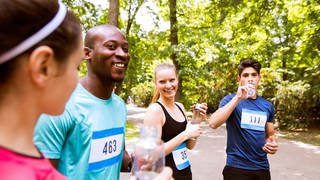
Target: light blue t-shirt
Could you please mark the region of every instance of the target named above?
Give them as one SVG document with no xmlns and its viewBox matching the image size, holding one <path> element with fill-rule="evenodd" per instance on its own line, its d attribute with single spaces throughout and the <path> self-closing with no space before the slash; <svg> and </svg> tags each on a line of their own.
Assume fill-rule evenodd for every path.
<svg viewBox="0 0 320 180">
<path fill-rule="evenodd" d="M 226 122 L 227 134 L 227 166 L 249 170 L 269 170 L 269 164 L 266 152 L 264 152 L 262 148 L 266 142 L 265 140 L 266 136 L 265 127 L 266 129 L 266 123 L 274 121 L 274 108 L 272 104 L 263 98 L 259 96 L 255 99 L 251 99 L 241 100 L 234 110 L 231 114 Z M 219 108 L 224 106 L 231 101 L 231 100 L 235 95 L 234 93 L 223 98 L 219 104 Z"/>
<path fill-rule="evenodd" d="M 105 100 L 100 99 L 94 96 L 85 89 L 82 85 L 78 84 L 66 106 L 65 112 L 59 116 L 54 116 L 42 115 L 39 120 L 36 127 L 34 137 L 35 144 L 46 157 L 50 159 L 59 159 L 58 170 L 65 175 L 71 180 L 88 180 L 92 179 L 97 180 L 115 180 L 120 178 L 121 160 L 123 151 L 127 111 L 125 104 L 122 99 L 113 93 L 109 99 Z"/>
</svg>

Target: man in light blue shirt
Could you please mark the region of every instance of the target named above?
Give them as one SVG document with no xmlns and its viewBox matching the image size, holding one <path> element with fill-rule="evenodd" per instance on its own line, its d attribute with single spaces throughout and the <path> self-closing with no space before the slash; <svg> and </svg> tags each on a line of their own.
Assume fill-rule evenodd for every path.
<svg viewBox="0 0 320 180">
<path fill-rule="evenodd" d="M 119 179 L 121 166 L 121 161 L 123 152 L 127 111 L 125 104 L 122 99 L 113 93 L 115 83 L 123 80 L 130 59 L 128 42 L 123 34 L 117 27 L 110 25 L 101 25 L 92 28 L 87 33 L 85 39 L 84 57 L 87 62 L 88 73 L 83 77 L 68 102 L 64 113 L 59 116 L 54 116 L 42 115 L 36 127 L 34 138 L 35 144 L 56 167 L 61 172 L 69 179 L 81 180 L 100 179 Z"/>
</svg>

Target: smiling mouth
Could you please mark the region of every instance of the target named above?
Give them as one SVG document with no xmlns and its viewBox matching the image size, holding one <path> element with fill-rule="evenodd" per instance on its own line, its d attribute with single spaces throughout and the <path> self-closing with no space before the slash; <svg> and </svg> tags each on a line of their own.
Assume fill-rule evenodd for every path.
<svg viewBox="0 0 320 180">
<path fill-rule="evenodd" d="M 118 62 L 120 63 L 114 63 L 113 65 L 118 68 L 126 68 L 126 64 L 124 63 Z"/>
</svg>

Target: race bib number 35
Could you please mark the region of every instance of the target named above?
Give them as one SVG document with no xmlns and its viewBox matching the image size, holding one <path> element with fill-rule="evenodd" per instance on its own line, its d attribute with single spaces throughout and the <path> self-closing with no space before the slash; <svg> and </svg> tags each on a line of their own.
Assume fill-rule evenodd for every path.
<svg viewBox="0 0 320 180">
<path fill-rule="evenodd" d="M 124 128 L 113 128 L 115 129 L 110 129 L 99 131 L 95 131 L 92 133 L 91 146 L 89 161 L 89 166 L 88 170 L 91 171 L 103 168 L 111 165 L 118 162 L 121 158 L 121 151 L 123 148 L 122 146 L 123 142 L 124 132 Z"/>
<path fill-rule="evenodd" d="M 242 109 L 241 124 L 241 128 L 248 129 L 256 130 L 261 131 L 265 131 L 265 126 L 267 119 L 267 115 L 265 112 L 259 111 L 255 111 L 246 109 Z"/>
<path fill-rule="evenodd" d="M 190 163 L 187 156 L 187 152 L 186 143 L 183 143 L 172 152 L 173 158 L 176 166 L 178 170 L 181 170 L 187 168 L 189 165 L 190 167 Z"/>
</svg>

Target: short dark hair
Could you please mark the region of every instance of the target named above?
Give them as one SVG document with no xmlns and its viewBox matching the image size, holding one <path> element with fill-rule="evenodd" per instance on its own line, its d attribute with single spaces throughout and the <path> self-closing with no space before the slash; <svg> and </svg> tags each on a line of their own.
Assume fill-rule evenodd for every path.
<svg viewBox="0 0 320 180">
<path fill-rule="evenodd" d="M 56 14 L 59 7 L 58 0 L 0 0 L 0 28 L 0 54 L 3 54 L 23 41 L 38 31 L 48 23 L 49 23 Z M 65 18 L 58 28 L 45 38 L 24 52 L 4 63 L 0 65 L 0 84 L 4 82 L 11 75 L 18 63 L 21 56 L 30 54 L 34 49 L 42 45 L 46 45 L 52 48 L 54 52 L 54 56 L 56 61 L 62 64 L 67 61 L 66 60 L 78 46 L 82 36 L 82 29 L 78 19 L 71 11 L 68 11 Z"/>
<path fill-rule="evenodd" d="M 244 59 L 242 60 L 241 61 L 241 62 L 238 67 L 238 75 L 240 76 L 244 69 L 248 67 L 251 67 L 255 69 L 258 73 L 259 74 L 260 74 L 261 66 L 261 64 L 257 61 L 253 59 Z"/>
</svg>

